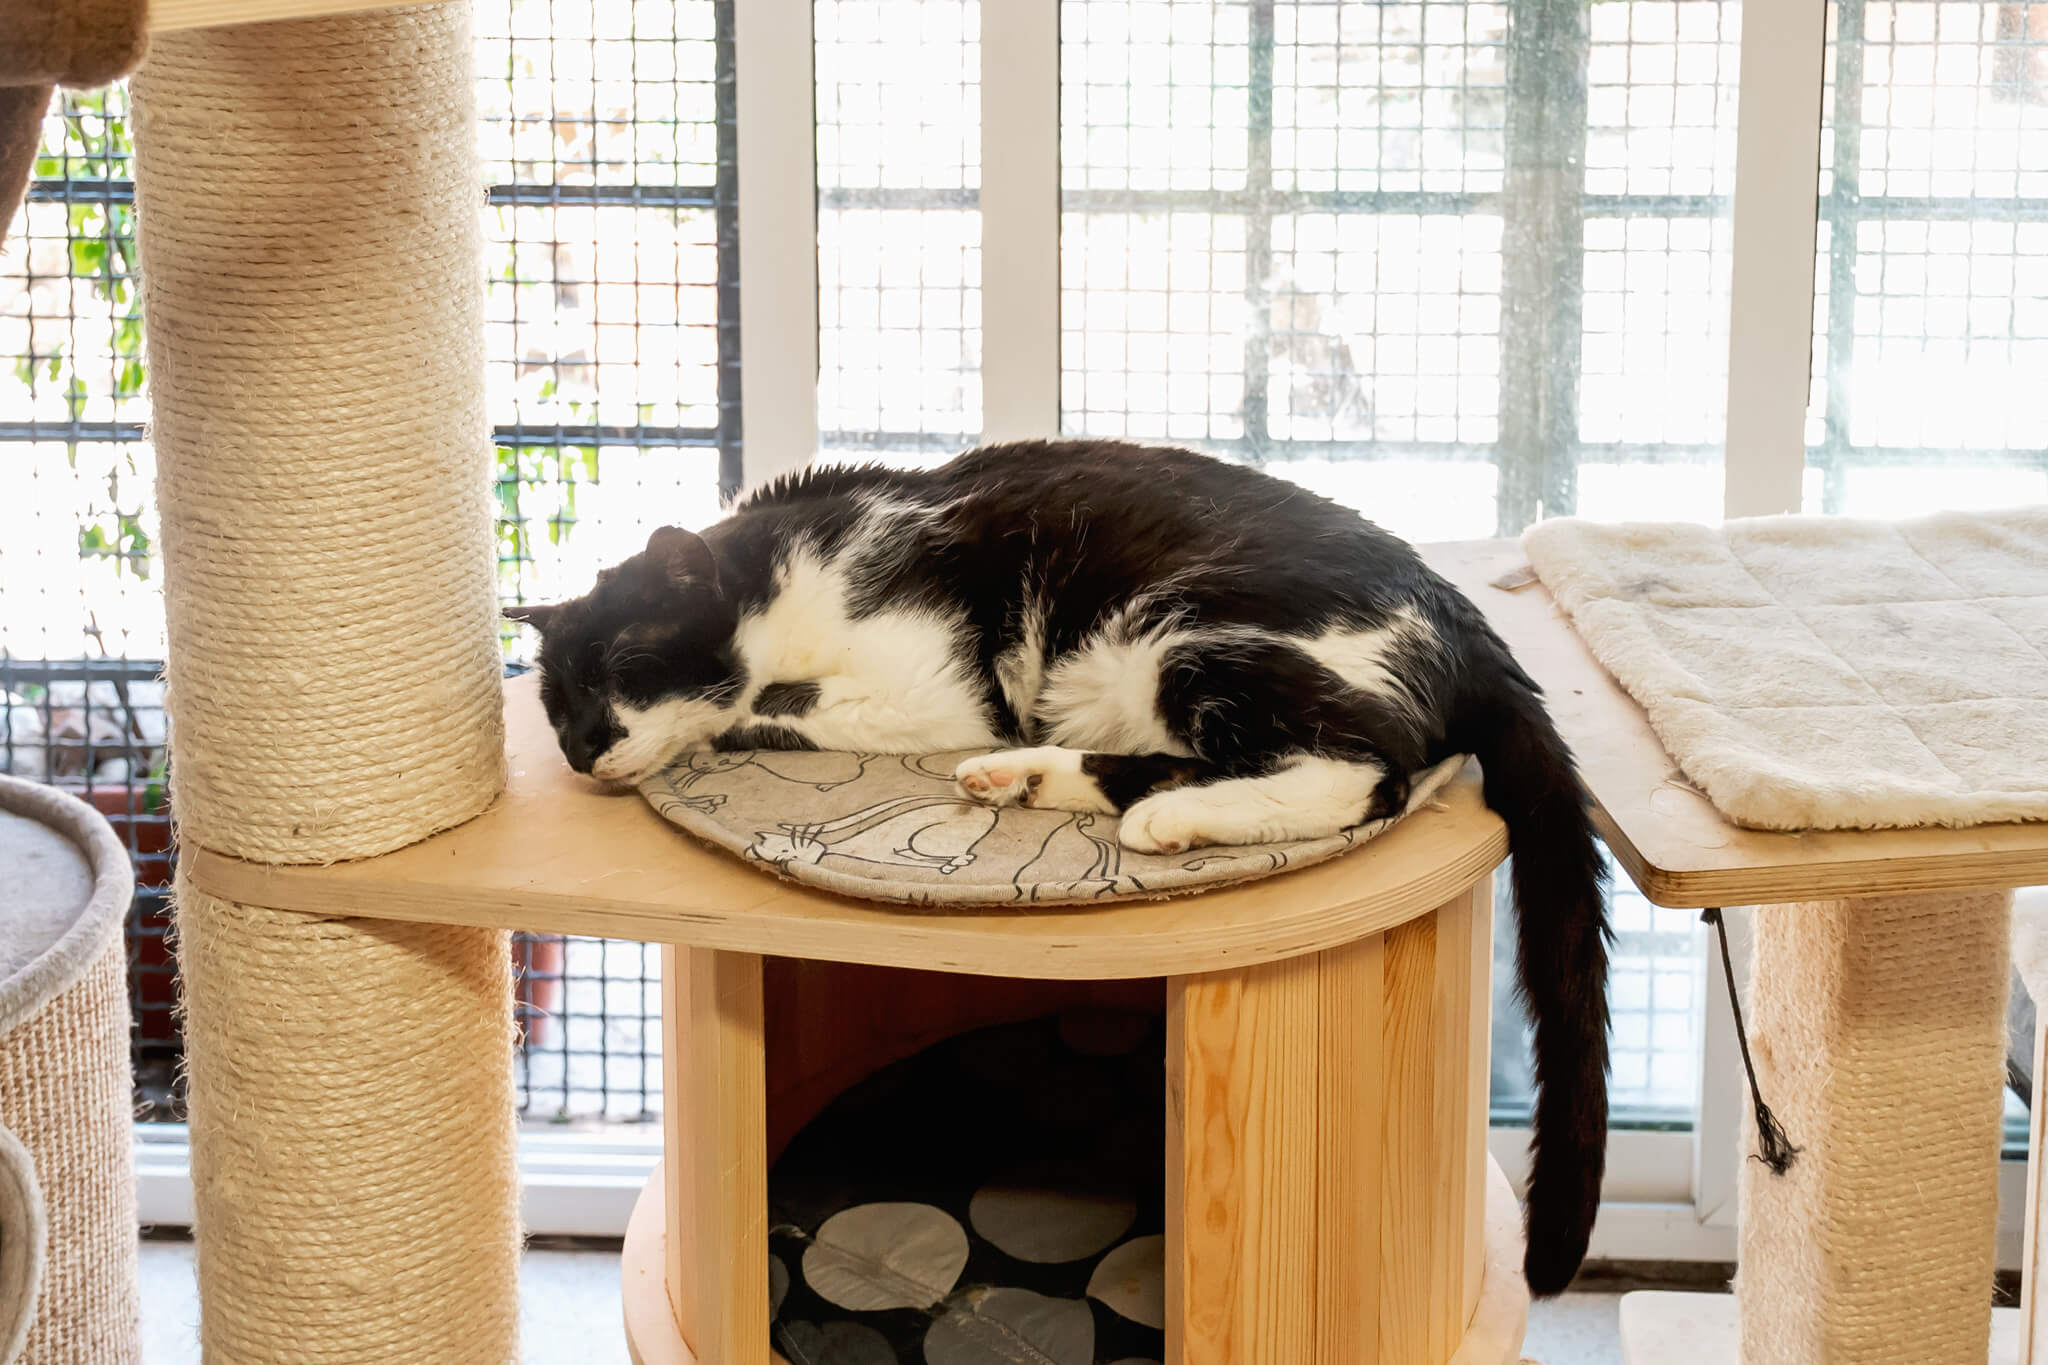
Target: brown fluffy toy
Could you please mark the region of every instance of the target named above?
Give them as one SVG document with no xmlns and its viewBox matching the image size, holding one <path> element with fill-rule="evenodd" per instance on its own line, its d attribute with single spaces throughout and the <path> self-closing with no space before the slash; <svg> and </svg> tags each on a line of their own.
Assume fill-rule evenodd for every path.
<svg viewBox="0 0 2048 1365">
<path fill-rule="evenodd" d="M 107 84 L 130 73 L 141 63 L 147 44 L 147 0 L 0 0 L 0 242 L 11 224 L 31 178 L 39 144 L 41 123 L 55 86 L 90 87 Z"/>
</svg>

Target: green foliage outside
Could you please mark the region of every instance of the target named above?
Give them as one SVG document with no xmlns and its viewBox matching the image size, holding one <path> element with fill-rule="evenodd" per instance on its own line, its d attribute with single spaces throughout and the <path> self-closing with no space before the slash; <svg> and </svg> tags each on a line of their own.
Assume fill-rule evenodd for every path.
<svg viewBox="0 0 2048 1365">
<path fill-rule="evenodd" d="M 39 326 L 30 353 L 15 358 L 12 376 L 33 395 L 61 392 L 72 420 L 83 418 L 92 400 L 111 398 L 115 409 L 142 396 L 146 379 L 134 207 L 106 197 L 65 206 L 70 277 L 83 281 L 108 308 L 110 356 L 74 353 L 68 327 Z M 576 522 L 576 485 L 598 477 L 597 447 L 496 446 L 497 539 L 502 588 L 515 595 L 523 566 L 532 564 L 536 529 L 558 546 Z M 46 122 L 44 143 L 34 171 L 38 182 L 61 190 L 64 184 L 119 182 L 128 177 L 134 148 L 123 86 L 96 92 L 66 92 L 59 115 Z M 105 496 L 94 496 L 78 526 L 77 545 L 81 557 L 111 560 L 116 572 L 149 578 L 155 546 L 145 521 L 141 475 L 125 442 L 112 442 L 93 449 L 114 451 L 93 481 Z M 544 487 L 556 508 L 537 522 L 523 514 L 521 501 Z M 74 470 L 80 456 L 80 444 L 72 441 L 66 454 Z M 551 379 L 539 396 L 544 401 L 553 396 Z"/>
</svg>

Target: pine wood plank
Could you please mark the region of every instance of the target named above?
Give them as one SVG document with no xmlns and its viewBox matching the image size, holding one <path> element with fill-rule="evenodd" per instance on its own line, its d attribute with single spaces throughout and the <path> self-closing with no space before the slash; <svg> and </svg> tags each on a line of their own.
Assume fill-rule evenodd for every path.
<svg viewBox="0 0 2048 1365">
<path fill-rule="evenodd" d="M 1503 540 L 1422 546 L 1425 560 L 1472 598 L 1546 692 L 1553 716 L 1574 750 L 1598 806 L 1595 817 L 1610 848 L 1646 896 L 1656 904 L 1683 908 L 1780 903 L 1809 899 L 2030 885 L 2048 882 L 2048 823 L 1989 825 L 1958 829 L 1784 833 L 1744 829 L 1725 821 L 1708 800 L 1692 791 L 1656 736 L 1642 710 L 1595 660 L 1540 583 L 1507 592 L 1490 584 L 1526 563 L 1517 543 Z"/>
<path fill-rule="evenodd" d="M 1319 961 L 1309 957 L 1173 981 L 1168 982 L 1167 1365 L 1243 1365 L 1247 1362 L 1307 1362 L 1316 1350 L 1316 1187 Z"/>
<path fill-rule="evenodd" d="M 696 1284 L 690 1258 L 694 1243 L 695 1200 L 693 1179 L 687 1174 L 694 1169 L 694 1135 L 688 1102 L 690 1075 L 688 1056 L 690 1022 L 686 951 L 665 944 L 660 948 L 663 1095 L 668 1098 L 663 1107 L 663 1158 L 661 1167 L 666 1195 L 663 1206 L 663 1280 L 672 1316 L 677 1323 L 696 1321 Z"/>
<path fill-rule="evenodd" d="M 700 1365 L 769 1365 L 767 1181 L 762 963 L 754 954 L 681 950 L 676 953 L 679 1019 L 688 1021 L 680 1050 L 685 1057 L 682 1095 L 686 1114 L 679 1131 L 666 1134 L 672 1144 L 679 1136 L 681 1177 L 670 1266 L 674 1286 L 689 1283 L 695 1294 L 677 1293 L 679 1325 Z"/>
<path fill-rule="evenodd" d="M 565 766 L 541 711 L 533 678 L 507 684 L 508 787 L 491 809 L 463 826 L 381 857 L 320 867 L 264 866 L 188 845 L 182 856 L 201 890 L 241 903 L 308 912 L 596 935 L 714 949 L 998 976 L 1071 979 L 1185 975 L 1282 959 L 1354 941 L 1440 905 L 1505 857 L 1505 830 L 1481 800 L 1474 770 L 1446 789 L 1437 808 L 1421 810 L 1355 853 L 1278 877 L 1194 896 L 1069 907 L 904 909 L 849 899 L 796 886 L 695 841 L 661 820 L 636 792 L 610 793 Z"/>
<path fill-rule="evenodd" d="M 1435 915 L 1401 925 L 1385 934 L 1382 1141 L 1381 1150 L 1379 1351 L 1384 1362 L 1446 1361 L 1462 1333 L 1449 1305 L 1431 1291 L 1442 1275 L 1441 1222 L 1448 1202 L 1444 1187 L 1456 1185 L 1449 1173 L 1463 1169 L 1462 1159 L 1438 1151 L 1436 1081 L 1439 925 Z"/>
<path fill-rule="evenodd" d="M 1376 1365 L 1379 1360 L 1378 1324 L 1381 1308 L 1382 1126 L 1389 1099 L 1383 1071 L 1385 936 L 1376 935 L 1320 955 L 1319 1098 L 1316 1157 L 1320 1194 L 1317 1202 L 1316 1283 L 1317 1312 L 1315 1365 Z"/>
</svg>

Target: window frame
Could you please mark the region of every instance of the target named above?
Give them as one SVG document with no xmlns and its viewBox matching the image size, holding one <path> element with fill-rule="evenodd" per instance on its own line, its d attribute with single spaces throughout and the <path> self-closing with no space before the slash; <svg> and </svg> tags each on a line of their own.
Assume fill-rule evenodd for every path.
<svg viewBox="0 0 2048 1365">
<path fill-rule="evenodd" d="M 1808 464 L 1839 462 L 1840 445 L 1810 450 L 1804 437 L 1810 391 L 1817 228 L 1825 210 L 1853 244 L 1854 183 L 1843 180 L 1839 146 L 1855 111 L 1847 81 L 1836 93 L 1837 176 L 1830 201 L 1819 197 L 1828 0 L 1744 4 L 1739 52 L 1723 516 L 1799 512 Z M 1057 304 L 1061 222 L 1072 203 L 1059 186 L 1060 0 L 1008 0 L 982 7 L 984 439 L 1057 434 L 1063 366 Z M 1734 1261 L 1743 1087 L 1726 984 L 1717 962 L 1708 960 L 1696 1006 L 1701 1053 L 1699 1110 L 1690 1131 L 1618 1128 L 1610 1135 L 1607 1189 L 1591 1252 L 1607 1259 Z M 772 170 L 774 194 L 756 185 L 740 221 L 743 260 L 790 248 L 808 222 L 812 291 L 770 309 L 743 301 L 752 395 L 760 412 L 781 412 L 780 440 L 822 452 L 816 421 L 815 141 L 801 152 L 809 177 Z M 1577 327 L 1579 290 L 1549 283 L 1528 336 L 1502 334 L 1503 346 L 1535 347 L 1569 371 L 1516 400 L 1504 388 L 1500 441 L 1486 453 L 1499 464 L 1502 533 L 1516 533 L 1540 512 L 1571 509 L 1577 460 L 1586 451 L 1611 459 L 1655 457 L 1656 452 L 1580 442 L 1577 424 L 1578 347 L 1551 344 L 1559 326 Z M 740 101 L 743 141 L 751 118 L 786 153 L 793 109 L 807 108 L 814 39 L 812 0 L 757 0 L 776 20 L 741 29 L 741 77 L 768 83 Z M 1511 0 L 1509 105 L 1518 72 L 1567 56 L 1587 41 L 1578 0 Z M 1591 196 L 1582 191 L 1537 204 L 1526 230 L 1554 243 L 1575 237 L 1588 208 L 1625 213 L 1633 196 Z M 2000 1265 L 2017 1265 L 2025 1162 L 2007 1161 L 2001 1174 Z M 1489 1147 L 1516 1179 L 1526 1171 L 1527 1127 L 1494 1127 Z M 1657 213 L 1718 213 L 1716 196 L 1643 197 Z M 1728 920 L 1746 968 L 1748 912 L 1729 907 Z M 1253 0 L 1252 32 L 1270 35 L 1273 0 Z M 1830 310 L 1830 345 L 1852 312 L 1838 305 Z M 784 357 L 771 372 L 751 368 L 756 353 Z M 1518 131 L 1511 116 L 1507 135 L 1509 168 L 1515 165 Z M 1830 439 L 1841 427 L 1830 384 Z M 1247 356 L 1247 412 L 1257 372 Z M 773 38 L 750 52 L 748 31 Z M 762 97 L 764 88 L 784 92 L 777 105 Z M 1866 0 L 1837 0 L 1859 15 Z M 1261 166 L 1254 129 L 1251 174 Z M 1264 347 L 1263 326 L 1246 347 Z"/>
</svg>

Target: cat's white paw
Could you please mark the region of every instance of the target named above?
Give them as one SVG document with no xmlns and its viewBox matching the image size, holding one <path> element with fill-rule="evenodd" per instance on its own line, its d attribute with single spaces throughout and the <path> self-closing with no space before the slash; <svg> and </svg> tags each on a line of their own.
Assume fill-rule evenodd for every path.
<svg viewBox="0 0 2048 1365">
<path fill-rule="evenodd" d="M 1082 770 L 1082 751 L 1049 746 L 1003 751 L 962 761 L 955 770 L 955 780 L 962 792 L 975 801 L 994 806 L 1021 805 L 1034 808 L 1109 813 L 1115 813 L 1093 778 Z"/>
<path fill-rule="evenodd" d="M 1194 793 L 1169 791 L 1152 795 L 1136 803 L 1124 813 L 1119 828 L 1119 842 L 1126 848 L 1139 853 L 1164 855 L 1179 854 L 1199 845 L 1218 841 L 1202 829 L 1202 817 L 1208 813 L 1206 802 L 1191 798 Z"/>
</svg>

